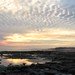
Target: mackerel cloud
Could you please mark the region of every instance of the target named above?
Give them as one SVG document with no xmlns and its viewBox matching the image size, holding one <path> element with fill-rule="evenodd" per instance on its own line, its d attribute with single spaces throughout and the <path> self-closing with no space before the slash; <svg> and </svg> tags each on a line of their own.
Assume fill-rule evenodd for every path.
<svg viewBox="0 0 75 75">
<path fill-rule="evenodd" d="M 52 35 L 52 39 L 50 40 L 51 39 L 46 40 L 46 38 L 43 38 L 45 44 L 45 42 L 50 45 L 52 40 L 53 44 L 54 46 L 54 42 L 53 41 L 57 41 L 56 42 L 58 45 L 59 46 L 61 42 L 59 43 L 57 43 L 58 41 L 59 39 L 59 41 L 63 41 L 63 44 L 65 44 L 65 42 L 65 40 L 70 42 L 70 43 L 70 45 L 75 45 L 74 41 L 75 37 L 74 34 L 75 36 L 75 0 L 0 0 L 0 40 L 1 44 L 5 45 L 5 50 L 7 45 L 7 44 L 10 45 L 12 44 L 5 43 L 6 40 L 9 41 L 16 35 L 14 34 L 18 35 L 15 37 L 18 38 L 18 36 L 21 36 L 22 40 L 24 36 L 24 40 L 22 41 L 26 41 L 29 36 L 30 40 L 32 44 L 33 41 L 35 41 L 35 43 L 38 42 L 39 38 L 37 38 L 34 34 L 35 33 L 40 37 L 48 35 L 47 38 L 51 38 Z M 33 40 L 30 37 L 33 37 L 34 36 L 35 39 L 36 39 L 38 40 Z M 27 37 L 24 35 L 28 34 L 29 35 L 26 39 L 25 37 Z M 0 46 L 3 50 L 4 46 Z M 11 38 L 7 37 L 9 36 L 13 36 Z M 43 35 L 44 32 L 45 32 L 47 33 Z M 7 49 L 11 47 L 10 46 L 8 47 L 7 48 Z M 30 35 L 32 33 L 33 35 Z M 58 34 L 58 36 L 55 35 Z M 52 33 L 54 32 L 55 34 Z M 67 44 L 69 44 L 69 43 L 66 43 Z M 40 41 L 42 41 L 41 39 Z M 30 44 L 28 44 L 30 45 L 32 45 Z"/>
<path fill-rule="evenodd" d="M 9 33 L 17 33 L 26 32 L 29 30 L 27 29 L 34 30 L 32 29 L 36 30 L 40 30 L 44 28 L 62 28 L 71 29 L 75 29 L 75 20 L 74 22 L 75 18 L 75 1 L 73 0 L 68 0 L 70 1 L 66 0 L 0 0 L 0 31 L 6 33 L 6 32 Z"/>
<path fill-rule="evenodd" d="M 21 32 L 19 33 L 23 32 L 27 32 L 29 30 L 27 29 L 34 30 L 32 29 L 36 30 L 39 30 L 45 28 L 62 28 L 71 29 L 75 29 L 75 20 L 74 22 L 75 18 L 75 0 L 68 0 L 70 1 L 66 0 L 0 0 L 0 32 L 9 33 L 16 33 Z"/>
<path fill-rule="evenodd" d="M 75 12 L 75 2 L 74 4 L 75 1 L 73 0 L 71 0 L 69 3 L 68 0 L 0 0 L 0 11 L 11 12 L 13 13 L 17 13 L 21 15 L 21 14 L 24 15 L 25 13 L 29 15 L 34 15 L 32 14 L 37 15 L 39 15 L 39 13 L 42 17 L 42 15 L 45 16 L 55 16 L 59 17 L 59 16 L 63 18 L 64 17 L 69 18 L 74 17 L 75 13 L 74 10 Z"/>
</svg>

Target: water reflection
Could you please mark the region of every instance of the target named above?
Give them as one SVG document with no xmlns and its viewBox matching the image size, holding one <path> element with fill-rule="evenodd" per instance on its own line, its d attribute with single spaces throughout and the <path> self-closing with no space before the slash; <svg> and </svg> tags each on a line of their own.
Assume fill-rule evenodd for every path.
<svg viewBox="0 0 75 75">
<path fill-rule="evenodd" d="M 32 64 L 32 62 L 27 59 L 8 59 L 6 60 L 10 63 L 16 64 L 17 66 L 17 64 L 26 63 L 28 65 Z"/>
<path fill-rule="evenodd" d="M 52 60 L 43 59 L 45 58 L 32 59 L 16 59 L 10 58 L 12 59 L 1 59 L 1 65 L 2 65 L 6 66 L 10 64 L 15 65 L 19 65 L 25 63 L 27 65 L 31 65 L 32 63 L 36 64 L 37 63 L 44 63 L 48 61 L 50 62 Z"/>
<path fill-rule="evenodd" d="M 31 65 L 32 63 L 37 64 L 35 63 L 40 63 L 51 62 L 52 61 L 51 57 L 50 60 L 48 56 L 48 58 L 44 55 L 38 54 L 40 55 L 35 54 L 29 55 L 31 54 L 27 55 L 24 59 L 19 58 L 15 59 L 17 58 L 12 58 L 6 57 L 9 55 L 4 56 L 4 55 L 1 57 L 0 58 L 1 65 L 8 66 L 10 64 L 15 65 L 19 65 L 25 63 L 27 65 Z"/>
<path fill-rule="evenodd" d="M 1 64 L 1 65 L 5 65 L 6 66 L 10 64 L 10 63 L 14 65 L 17 65 L 25 63 L 27 65 L 31 65 L 33 62 L 28 59 L 2 59 Z"/>
</svg>

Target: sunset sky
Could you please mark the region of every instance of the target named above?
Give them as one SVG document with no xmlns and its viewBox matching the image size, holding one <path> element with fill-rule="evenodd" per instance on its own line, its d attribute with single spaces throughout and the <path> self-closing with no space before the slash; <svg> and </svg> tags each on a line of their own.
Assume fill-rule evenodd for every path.
<svg viewBox="0 0 75 75">
<path fill-rule="evenodd" d="M 75 47 L 75 0 L 0 0 L 0 50 L 21 50 L 38 49 L 50 48 L 57 47 Z"/>
</svg>

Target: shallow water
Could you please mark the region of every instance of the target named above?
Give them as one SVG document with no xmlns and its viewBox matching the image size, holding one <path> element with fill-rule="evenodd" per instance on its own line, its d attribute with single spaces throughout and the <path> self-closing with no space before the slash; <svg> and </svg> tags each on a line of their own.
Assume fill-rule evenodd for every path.
<svg viewBox="0 0 75 75">
<path fill-rule="evenodd" d="M 30 65 L 34 63 L 34 64 L 39 63 L 44 63 L 50 61 L 48 62 L 52 61 L 44 58 L 39 58 L 41 57 L 34 59 L 35 58 L 31 59 L 19 59 L 7 58 L 9 59 L 4 58 L 0 58 L 1 59 L 0 63 L 1 61 L 1 65 L 8 66 L 10 64 L 15 65 L 19 65 L 25 63 L 26 65 Z"/>
</svg>

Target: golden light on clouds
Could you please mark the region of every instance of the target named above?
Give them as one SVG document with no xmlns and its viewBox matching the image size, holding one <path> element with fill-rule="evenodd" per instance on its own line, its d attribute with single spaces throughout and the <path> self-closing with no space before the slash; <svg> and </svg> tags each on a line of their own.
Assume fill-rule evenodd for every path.
<svg viewBox="0 0 75 75">
<path fill-rule="evenodd" d="M 64 45 L 65 46 L 66 45 L 67 46 L 72 44 L 73 46 L 75 43 L 74 44 L 75 40 L 75 31 L 64 30 L 58 29 L 43 29 L 45 30 L 38 32 L 40 31 L 34 32 L 31 31 L 30 33 L 17 34 L 19 33 L 17 33 L 5 36 L 3 41 L 7 44 L 4 45 L 15 46 L 29 46 L 34 45 L 39 46 L 43 45 L 46 46 L 44 45 L 48 46 L 46 45 L 51 46 L 52 45 L 56 46 L 60 46 Z"/>
<path fill-rule="evenodd" d="M 25 42 L 26 40 L 26 39 L 23 35 L 19 34 L 13 34 L 11 35 L 5 37 L 5 38 L 7 42 Z"/>
</svg>

